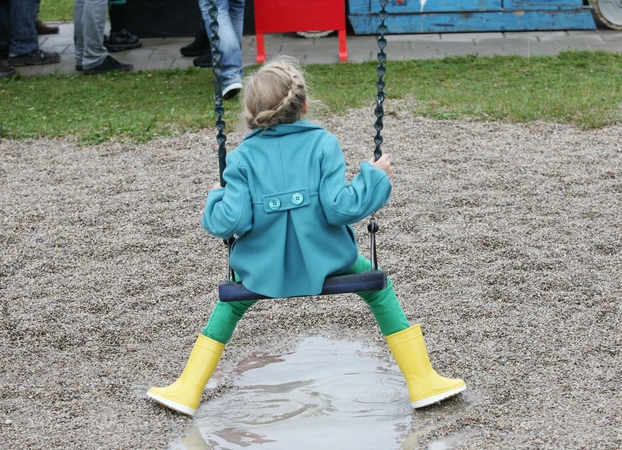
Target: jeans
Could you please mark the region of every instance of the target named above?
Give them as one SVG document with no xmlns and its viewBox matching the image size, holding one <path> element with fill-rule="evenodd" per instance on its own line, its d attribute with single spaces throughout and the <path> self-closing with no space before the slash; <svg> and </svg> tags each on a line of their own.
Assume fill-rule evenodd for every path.
<svg viewBox="0 0 622 450">
<path fill-rule="evenodd" d="M 3 4 L 0 8 L 0 47 L 9 47 L 9 56 L 13 57 L 31 53 L 35 51 L 39 48 L 38 35 L 35 24 L 40 5 L 40 0 L 11 0 L 10 4 Z"/>
<path fill-rule="evenodd" d="M 390 278 L 385 289 L 377 291 L 360 292 L 356 294 L 363 299 L 370 309 L 376 320 L 383 335 L 388 336 L 410 327 L 410 323 L 404 313 L 395 294 Z M 257 300 L 224 303 L 219 300 L 202 332 L 204 336 L 226 345 L 231 338 L 237 324 L 249 308 L 255 304 Z M 343 274 L 360 273 L 371 269 L 371 262 L 360 254 L 353 267 Z M 276 301 L 274 300 L 260 300 L 264 301 Z"/>
<path fill-rule="evenodd" d="M 83 69 L 90 69 L 102 64 L 108 54 L 106 49 L 103 44 L 107 10 L 108 0 L 75 0 L 74 7 L 74 35 L 75 55 L 76 65 L 83 65 Z"/>
<path fill-rule="evenodd" d="M 242 52 L 241 48 L 243 28 L 244 12 L 244 0 L 216 0 L 218 8 L 218 24 L 219 22 L 218 34 L 220 41 L 219 49 L 222 53 L 221 62 L 221 71 L 223 88 L 233 83 L 241 82 L 244 75 L 244 71 L 242 65 Z M 199 0 L 199 5 L 208 34 L 211 42 L 210 16 L 209 13 L 210 0 Z"/>
</svg>

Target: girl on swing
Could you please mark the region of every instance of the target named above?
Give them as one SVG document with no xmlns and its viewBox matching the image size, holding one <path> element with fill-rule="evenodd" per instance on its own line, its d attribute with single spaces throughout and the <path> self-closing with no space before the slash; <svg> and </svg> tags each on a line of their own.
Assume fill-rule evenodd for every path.
<svg viewBox="0 0 622 450">
<path fill-rule="evenodd" d="M 321 292 L 325 278 L 330 275 L 357 273 L 370 270 L 371 262 L 359 254 L 352 225 L 386 204 L 391 192 L 392 167 L 387 156 L 361 163 L 360 172 L 348 183 L 345 177 L 346 167 L 344 157 L 336 137 L 321 127 L 301 119 L 307 111 L 306 83 L 299 68 L 291 58 L 279 57 L 262 67 L 249 78 L 243 90 L 244 118 L 251 131 L 237 148 L 227 155 L 223 177 L 227 186 L 214 185 L 208 195 L 201 225 L 214 236 L 225 239 L 237 236 L 230 255 L 230 264 L 246 288 L 256 293 L 276 298 L 316 295 Z M 388 343 L 391 352 L 406 379 L 412 408 L 421 408 L 457 394 L 466 389 L 464 380 L 440 377 L 431 366 L 419 325 L 410 326 L 389 281 L 384 290 L 357 293 L 368 305 Z M 198 408 L 203 389 L 216 367 L 226 344 L 231 338 L 237 323 L 256 300 L 233 302 L 218 302 L 201 334 L 197 339 L 185 368 L 178 380 L 168 387 L 151 387 L 147 396 L 172 409 L 192 417 Z"/>
</svg>

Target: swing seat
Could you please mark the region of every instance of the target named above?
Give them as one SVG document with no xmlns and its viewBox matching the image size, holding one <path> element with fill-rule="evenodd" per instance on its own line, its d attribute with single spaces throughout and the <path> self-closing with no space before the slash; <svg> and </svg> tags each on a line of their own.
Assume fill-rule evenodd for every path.
<svg viewBox="0 0 622 450">
<path fill-rule="evenodd" d="M 319 295 L 328 295 L 382 290 L 387 287 L 387 276 L 385 271 L 381 270 L 372 270 L 357 274 L 339 275 L 328 277 L 325 280 L 322 291 Z M 248 290 L 239 282 L 227 282 L 219 285 L 219 299 L 223 302 L 230 302 L 252 300 L 266 299 L 271 298 Z"/>
</svg>

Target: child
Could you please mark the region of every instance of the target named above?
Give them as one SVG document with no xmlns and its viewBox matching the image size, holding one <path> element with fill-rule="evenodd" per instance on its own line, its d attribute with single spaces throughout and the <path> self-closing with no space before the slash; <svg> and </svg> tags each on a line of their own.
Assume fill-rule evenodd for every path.
<svg viewBox="0 0 622 450">
<path fill-rule="evenodd" d="M 251 131 L 237 148 L 227 155 L 227 164 L 223 175 L 227 187 L 216 184 L 208 194 L 202 222 L 204 228 L 219 238 L 237 237 L 231 250 L 230 263 L 246 288 L 254 292 L 272 297 L 318 295 L 326 277 L 334 274 L 359 273 L 371 269 L 370 261 L 359 255 L 352 225 L 385 205 L 391 192 L 392 167 L 387 156 L 361 164 L 359 173 L 348 183 L 345 177 L 346 165 L 336 137 L 321 127 L 300 119 L 307 110 L 306 86 L 302 73 L 290 59 L 281 57 L 265 65 L 251 76 L 243 90 L 244 116 Z M 412 407 L 419 408 L 455 395 L 465 389 L 464 380 L 443 378 L 431 368 L 419 324 L 411 327 L 401 308 L 390 281 L 384 290 L 358 293 L 371 309 L 397 363 L 406 378 Z M 202 392 L 238 322 L 255 301 L 225 303 L 218 301 L 203 332 L 198 338 L 183 373 L 177 381 L 168 387 L 152 387 L 148 393 L 150 397 L 174 410 L 192 416 L 198 408 Z"/>
</svg>

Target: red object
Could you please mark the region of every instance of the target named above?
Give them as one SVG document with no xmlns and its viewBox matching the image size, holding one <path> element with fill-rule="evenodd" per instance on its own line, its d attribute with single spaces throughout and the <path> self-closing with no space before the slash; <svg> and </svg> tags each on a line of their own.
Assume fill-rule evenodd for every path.
<svg viewBox="0 0 622 450">
<path fill-rule="evenodd" d="M 345 0 L 303 0 L 299 1 L 269 0 L 254 0 L 255 25 L 257 44 L 257 63 L 264 63 L 265 57 L 264 33 L 271 33 L 298 32 L 314 31 L 337 30 L 339 39 L 339 60 L 343 62 L 347 60 Z"/>
</svg>

